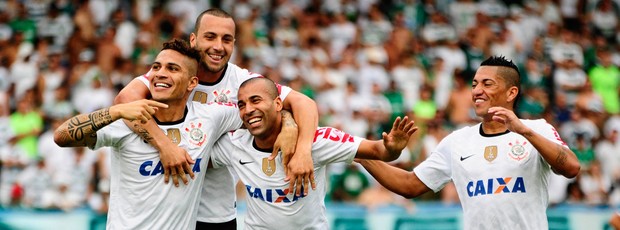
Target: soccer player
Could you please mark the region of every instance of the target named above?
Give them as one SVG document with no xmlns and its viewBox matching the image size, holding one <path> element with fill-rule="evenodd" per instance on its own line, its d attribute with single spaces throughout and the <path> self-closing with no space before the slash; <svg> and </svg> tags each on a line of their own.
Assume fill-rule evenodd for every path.
<svg viewBox="0 0 620 230">
<path fill-rule="evenodd" d="M 219 9 L 209 9 L 200 14 L 196 21 L 194 30 L 190 37 L 191 46 L 198 50 L 202 57 L 198 72 L 199 84 L 191 95 L 190 100 L 204 102 L 237 102 L 237 89 L 244 80 L 255 77 L 263 77 L 259 74 L 250 72 L 228 62 L 233 52 L 235 37 L 235 22 L 229 14 Z M 286 122 L 292 126 L 283 125 L 280 139 L 273 151 L 274 157 L 281 148 L 287 162 L 289 179 L 294 182 L 290 184 L 292 192 L 294 185 L 296 193 L 302 192 L 302 183 L 306 185 L 303 192 L 307 193 L 309 187 L 316 188 L 309 178 L 314 178 L 310 148 L 318 122 L 318 113 L 315 102 L 306 96 L 287 87 L 281 87 L 280 96 L 283 100 L 284 109 L 291 111 L 299 127 L 292 127 L 295 122 Z M 236 229 L 236 212 L 235 181 L 227 167 L 207 171 L 201 202 L 198 214 L 198 229 Z M 168 170 L 172 176 L 173 183 L 178 184 L 178 176 L 187 184 L 186 173 L 192 174 L 184 150 L 173 144 L 157 129 L 156 125 L 152 122 L 143 125 L 138 122 L 134 122 L 130 127 L 139 126 L 133 129 L 138 132 L 151 144 L 161 152 L 161 158 L 165 172 L 165 181 L 168 182 Z M 147 82 L 149 76 L 145 75 L 137 78 L 121 91 L 115 100 L 117 104 L 147 98 L 149 89 L 140 81 Z"/>
<path fill-rule="evenodd" d="M 389 161 L 397 159 L 410 137 L 417 129 L 414 125 L 413 121 L 409 122 L 407 116 L 403 119 L 397 118 L 389 134 L 384 133 L 382 141 L 371 141 L 350 135 L 331 127 L 321 127 L 317 129 L 312 146 L 312 155 L 316 179 L 317 190 L 305 196 L 293 194 L 289 189 L 289 183 L 284 181 L 285 175 L 281 156 L 270 159 L 271 152 L 283 121 L 280 114 L 282 102 L 277 92 L 276 84 L 268 78 L 252 78 L 241 84 L 238 94 L 240 115 L 246 128 L 229 133 L 218 140 L 212 153 L 211 164 L 216 168 L 226 166 L 233 168 L 246 188 L 248 209 L 245 224 L 245 229 L 329 229 L 324 202 L 326 185 L 325 166 L 330 163 L 341 162 L 351 163 L 355 157 Z"/>
<path fill-rule="evenodd" d="M 163 168 L 159 156 L 159 151 L 142 140 L 140 136 L 129 129 L 123 121 L 116 121 L 121 118 L 143 122 L 153 119 L 171 142 L 188 150 L 190 157 L 195 163 L 191 170 L 201 178 L 207 169 L 208 155 L 215 141 L 224 133 L 238 128 L 242 125 L 235 103 L 216 103 L 205 106 L 198 102 L 186 103 L 191 91 L 199 83 L 196 76 L 200 55 L 185 42 L 181 40 L 174 40 L 165 44 L 151 67 L 150 84 L 150 91 L 153 100 L 140 100 L 124 104 L 119 104 L 87 114 L 80 114 L 68 120 L 56 130 L 54 139 L 57 144 L 64 147 L 87 146 L 95 149 L 104 146 L 111 146 L 113 150 L 111 161 L 112 166 L 110 200 L 108 216 L 107 229 L 195 229 L 198 201 L 204 180 L 192 180 L 188 184 L 177 187 L 166 185 L 163 180 Z"/>
<path fill-rule="evenodd" d="M 472 87 L 472 98 L 477 116 L 482 117 L 482 122 L 476 125 L 456 130 L 442 140 L 428 158 L 415 168 L 412 173 L 375 161 L 360 160 L 361 164 L 384 186 L 390 190 L 405 197 L 416 197 L 430 190 L 437 192 L 449 181 L 453 181 L 463 208 L 464 229 L 548 229 L 546 210 L 548 201 L 547 178 L 551 171 L 569 178 L 575 177 L 581 168 L 575 155 L 562 140 L 554 128 L 544 120 L 521 120 L 514 113 L 514 104 L 520 92 L 520 77 L 518 69 L 513 62 L 501 57 L 493 56 L 482 62 L 474 77 Z"/>
</svg>

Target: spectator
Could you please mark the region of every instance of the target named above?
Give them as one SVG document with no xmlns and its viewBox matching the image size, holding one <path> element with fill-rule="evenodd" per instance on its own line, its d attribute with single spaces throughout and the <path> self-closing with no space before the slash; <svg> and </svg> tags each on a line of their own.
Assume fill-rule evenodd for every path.
<svg viewBox="0 0 620 230">
<path fill-rule="evenodd" d="M 604 108 L 607 113 L 612 114 L 620 114 L 620 69 L 612 63 L 611 55 L 612 55 L 610 48 L 601 48 L 597 51 L 598 61 L 597 65 L 590 69 L 588 73 L 588 76 L 592 84 L 593 90 L 602 97 Z"/>
<path fill-rule="evenodd" d="M 10 115 L 10 121 L 11 129 L 14 131 L 16 148 L 13 150 L 23 155 L 18 158 L 24 157 L 30 161 L 38 160 L 37 144 L 39 135 L 43 130 L 43 118 L 39 112 L 34 102 L 34 96 L 33 91 L 27 91 L 19 100 L 17 106 L 17 110 Z"/>
</svg>

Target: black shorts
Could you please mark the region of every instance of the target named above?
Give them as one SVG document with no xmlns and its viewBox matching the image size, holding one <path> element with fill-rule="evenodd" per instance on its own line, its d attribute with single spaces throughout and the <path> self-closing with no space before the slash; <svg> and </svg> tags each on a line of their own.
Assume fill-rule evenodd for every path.
<svg viewBox="0 0 620 230">
<path fill-rule="evenodd" d="M 196 230 L 235 230 L 237 229 L 237 225 L 236 218 L 232 220 L 227 222 L 219 223 L 211 223 L 201 222 L 197 222 L 196 226 Z"/>
</svg>

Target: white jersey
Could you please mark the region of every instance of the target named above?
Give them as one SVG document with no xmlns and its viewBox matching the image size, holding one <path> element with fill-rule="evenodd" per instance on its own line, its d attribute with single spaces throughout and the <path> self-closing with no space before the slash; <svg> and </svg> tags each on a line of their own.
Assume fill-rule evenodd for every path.
<svg viewBox="0 0 620 230">
<path fill-rule="evenodd" d="M 211 154 L 211 161 L 214 168 L 226 166 L 233 169 L 239 175 L 241 182 L 246 186 L 248 208 L 245 220 L 245 229 L 329 229 L 329 224 L 325 212 L 324 200 L 326 192 L 326 165 L 330 163 L 341 162 L 351 163 L 361 142 L 361 138 L 352 136 L 336 129 L 327 127 L 328 128 L 318 128 L 312 148 L 316 186 L 316 191 L 309 192 L 307 196 L 297 196 L 289 189 L 289 183 L 284 181 L 285 175 L 280 154 L 273 161 L 267 161 L 273 150 L 258 149 L 254 143 L 254 137 L 246 130 L 238 130 L 222 137 L 215 145 L 214 150 Z"/>
<path fill-rule="evenodd" d="M 230 221 L 236 218 L 236 191 L 235 193 L 236 180 L 235 176 L 226 168 L 220 168 L 207 171 L 205 175 L 206 181 L 203 187 L 197 220 L 201 222 L 214 223 L 221 223 Z M 197 101 L 203 103 L 211 102 L 230 103 L 238 103 L 237 95 L 239 87 L 245 80 L 255 77 L 264 77 L 257 73 L 253 73 L 234 64 L 229 63 L 217 82 L 213 83 L 207 83 L 201 82 L 193 91 L 190 96 L 188 101 Z M 278 85 L 281 99 L 284 101 L 287 95 L 292 91 L 289 87 Z M 138 78 L 148 86 L 148 73 Z"/>
<path fill-rule="evenodd" d="M 548 229 L 546 210 L 548 203 L 547 180 L 551 167 L 527 139 L 520 135 L 512 132 L 491 135 L 483 134 L 480 124 L 474 126 L 462 128 L 445 137 L 427 159 L 414 169 L 415 173 L 426 186 L 438 193 L 450 179 L 454 182 L 464 213 L 464 229 Z M 544 120 L 521 120 L 524 124 L 546 138 L 554 142 L 565 146 L 556 130 Z"/>
<path fill-rule="evenodd" d="M 107 229 L 195 229 L 198 198 L 204 180 L 199 179 L 191 180 L 187 186 L 181 183 L 178 188 L 171 183 L 165 185 L 164 180 L 163 167 L 160 161 L 159 152 L 127 127 L 124 122 L 119 120 L 103 128 L 97 132 L 97 141 L 95 149 L 105 146 L 111 146 L 113 151 L 111 159 L 111 185 Z M 207 169 L 210 149 L 220 136 L 226 132 L 240 127 L 242 123 L 238 115 L 238 109 L 234 104 L 222 105 L 198 106 L 198 103 L 189 103 L 184 118 L 177 122 L 158 122 L 159 126 L 174 143 L 187 150 L 191 157 L 196 163 L 191 168 L 197 178 L 201 178 Z"/>
</svg>

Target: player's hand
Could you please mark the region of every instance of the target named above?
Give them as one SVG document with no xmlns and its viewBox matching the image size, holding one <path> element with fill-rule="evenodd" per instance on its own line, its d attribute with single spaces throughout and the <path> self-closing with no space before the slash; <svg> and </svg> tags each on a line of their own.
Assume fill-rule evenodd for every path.
<svg viewBox="0 0 620 230">
<path fill-rule="evenodd" d="M 284 180 L 289 182 L 289 192 L 295 191 L 296 196 L 300 196 L 302 191 L 305 197 L 306 196 L 310 187 L 314 190 L 316 189 L 316 186 L 314 174 L 314 167 L 310 149 L 297 149 L 297 151 L 291 158 L 287 165 L 283 163 L 288 170 L 288 174 Z"/>
<path fill-rule="evenodd" d="M 295 151 L 298 135 L 298 130 L 296 127 L 288 126 L 282 126 L 281 132 L 278 135 L 274 144 L 272 154 L 269 158 L 269 160 L 273 160 L 278 154 L 280 150 L 282 153 L 283 165 L 286 165 Z M 288 172 L 285 166 L 285 174 Z"/>
<path fill-rule="evenodd" d="M 286 166 L 290 160 L 293 155 L 295 151 L 298 135 L 298 129 L 294 126 L 282 126 L 281 131 L 278 135 L 275 142 L 273 147 L 273 151 L 268 160 L 274 160 L 277 156 L 279 152 L 282 152 L 282 165 L 284 165 L 284 171 L 287 176 L 288 174 L 288 170 Z"/>
<path fill-rule="evenodd" d="M 532 130 L 529 127 L 525 126 L 512 110 L 507 109 L 503 107 L 491 107 L 488 111 L 488 113 L 493 115 L 492 118 L 494 121 L 502 123 L 506 125 L 506 128 L 512 132 L 522 135 Z"/>
<path fill-rule="evenodd" d="M 187 173 L 191 179 L 194 179 L 194 174 L 191 169 L 190 165 L 195 163 L 185 149 L 171 143 L 170 141 L 171 145 L 164 147 L 160 152 L 160 159 L 162 163 L 164 170 L 164 182 L 168 183 L 171 176 L 175 186 L 179 187 L 179 179 L 180 177 L 184 184 L 188 184 L 189 180 L 186 175 Z"/>
<path fill-rule="evenodd" d="M 406 115 L 402 120 L 401 117 L 397 117 L 394 122 L 389 134 L 384 132 L 382 134 L 384 145 L 390 153 L 396 153 L 400 155 L 401 152 L 407 145 L 411 136 L 418 130 L 418 126 L 414 126 L 414 121 L 409 121 L 409 119 Z"/>
<path fill-rule="evenodd" d="M 160 108 L 168 108 L 167 104 L 151 100 L 143 99 L 141 100 L 135 101 L 127 103 L 119 104 L 110 107 L 110 115 L 129 120 L 138 120 L 144 123 L 151 119 L 153 114 Z"/>
</svg>

